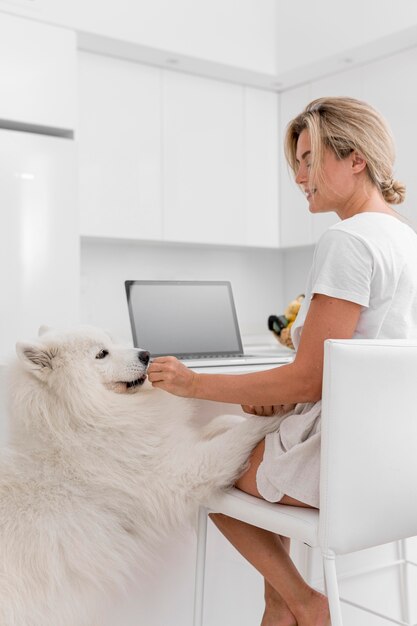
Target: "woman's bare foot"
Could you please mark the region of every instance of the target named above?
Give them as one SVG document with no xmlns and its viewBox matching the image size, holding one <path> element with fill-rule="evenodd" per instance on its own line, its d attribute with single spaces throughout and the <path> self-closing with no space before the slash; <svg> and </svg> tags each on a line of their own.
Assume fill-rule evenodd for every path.
<svg viewBox="0 0 417 626">
<path fill-rule="evenodd" d="M 329 606 L 327 597 L 320 593 L 312 589 L 311 590 L 311 599 L 300 611 L 297 615 L 297 619 L 296 624 L 299 626 L 331 626 Z"/>
<path fill-rule="evenodd" d="M 260 626 L 297 626 L 294 616 L 289 612 L 289 615 L 284 615 L 280 612 L 276 613 L 273 611 L 269 611 L 266 607 L 263 617 L 262 621 Z"/>
<path fill-rule="evenodd" d="M 265 611 L 262 619 L 261 626 L 297 626 L 296 619 L 280 595 L 265 581 Z"/>
</svg>

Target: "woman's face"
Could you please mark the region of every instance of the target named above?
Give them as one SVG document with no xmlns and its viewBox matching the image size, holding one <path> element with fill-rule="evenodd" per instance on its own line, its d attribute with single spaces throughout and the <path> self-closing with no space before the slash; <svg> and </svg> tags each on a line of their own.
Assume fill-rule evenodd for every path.
<svg viewBox="0 0 417 626">
<path fill-rule="evenodd" d="M 314 213 L 335 211 L 339 214 L 345 210 L 355 191 L 357 179 L 354 174 L 355 170 L 353 157 L 349 157 L 339 160 L 330 148 L 325 149 L 323 162 L 321 170 L 322 178 L 314 186 L 310 180 L 311 150 L 311 144 L 308 130 L 304 129 L 299 136 L 297 144 L 296 157 L 298 168 L 295 180 L 302 188 L 308 201 L 310 212 Z"/>
</svg>

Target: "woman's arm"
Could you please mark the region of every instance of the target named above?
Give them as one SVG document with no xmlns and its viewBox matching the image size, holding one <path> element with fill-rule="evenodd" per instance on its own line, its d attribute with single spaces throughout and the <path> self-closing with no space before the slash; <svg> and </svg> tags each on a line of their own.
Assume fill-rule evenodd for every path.
<svg viewBox="0 0 417 626">
<path fill-rule="evenodd" d="M 176 395 L 246 405 L 272 405 L 316 401 L 321 399 L 324 350 L 324 341 L 329 338 L 336 339 L 351 338 L 356 328 L 362 307 L 356 303 L 319 294 L 315 294 L 311 302 L 302 333 L 300 343 L 295 360 L 290 364 L 264 371 L 238 375 L 220 374 L 200 374 L 190 370 L 173 357 L 160 357 L 154 360 L 148 370 L 148 378 L 153 385 Z"/>
</svg>

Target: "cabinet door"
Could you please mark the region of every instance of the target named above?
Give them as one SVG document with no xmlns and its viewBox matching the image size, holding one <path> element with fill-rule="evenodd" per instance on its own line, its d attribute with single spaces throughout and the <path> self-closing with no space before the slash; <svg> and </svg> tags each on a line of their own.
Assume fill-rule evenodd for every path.
<svg viewBox="0 0 417 626">
<path fill-rule="evenodd" d="M 246 244 L 243 171 L 244 157 L 243 132 L 244 126 L 243 87 L 231 84 L 179 73 L 165 71 L 163 94 L 164 178 L 164 239 L 171 241 L 223 244 Z"/>
<path fill-rule="evenodd" d="M 160 70 L 134 63 L 81 52 L 79 96 L 80 100 L 79 167 L 81 221 L 81 235 L 139 239 L 162 239 L 161 191 Z"/>
<path fill-rule="evenodd" d="M 279 147 L 278 124 L 278 95 L 273 93 L 255 89 L 245 88 L 245 132 L 244 136 L 245 146 L 245 189 L 247 240 L 247 245 L 278 247 L 278 187 L 279 165 L 278 159 Z"/>
<path fill-rule="evenodd" d="M 76 116 L 76 35 L 72 31 L 22 18 L 0 13 L 0 120 L 65 129 L 74 129 Z"/>
<path fill-rule="evenodd" d="M 280 212 L 280 243 L 282 247 L 287 247 L 311 244 L 313 240 L 312 235 L 312 223 L 307 201 L 295 182 L 292 173 L 287 165 L 283 149 L 286 127 L 291 120 L 304 109 L 310 100 L 310 85 L 303 86 L 283 92 L 280 97 L 280 189 L 279 200 Z"/>
<path fill-rule="evenodd" d="M 363 89 L 364 99 L 381 112 L 387 121 L 392 131 L 396 148 L 396 160 L 394 166 L 394 177 L 406 184 L 406 198 L 404 203 L 394 207 L 417 227 L 417 184 L 415 162 L 415 147 L 417 143 L 417 127 L 415 120 L 417 105 L 417 93 L 414 78 L 417 72 L 417 47 L 363 66 Z"/>
<path fill-rule="evenodd" d="M 362 98 L 361 68 L 355 68 L 350 70 L 345 71 L 311 82 L 311 100 L 321 97 L 330 96 L 345 96 L 360 99 Z M 312 229 L 313 243 L 317 242 L 321 235 L 332 225 L 339 221 L 337 214 L 333 212 L 317 214 L 312 215 Z"/>
</svg>

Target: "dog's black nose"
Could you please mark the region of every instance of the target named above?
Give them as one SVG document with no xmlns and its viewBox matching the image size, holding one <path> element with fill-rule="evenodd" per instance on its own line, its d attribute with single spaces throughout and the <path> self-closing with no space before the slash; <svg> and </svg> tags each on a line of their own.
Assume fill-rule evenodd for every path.
<svg viewBox="0 0 417 626">
<path fill-rule="evenodd" d="M 150 358 L 150 353 L 147 351 L 143 350 L 138 352 L 138 360 L 146 366 L 149 362 Z"/>
</svg>

